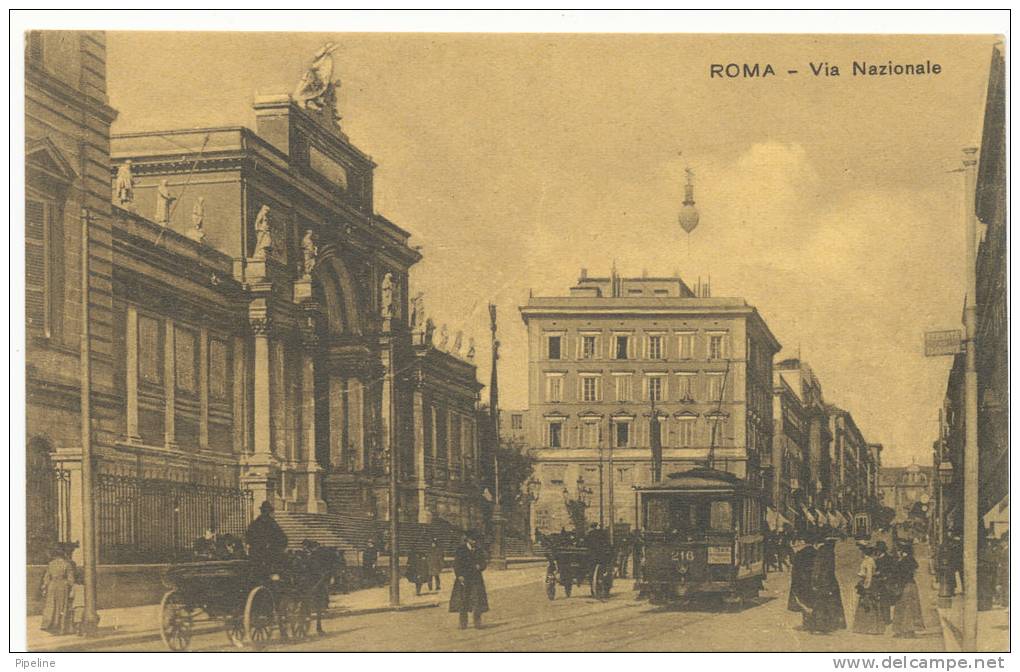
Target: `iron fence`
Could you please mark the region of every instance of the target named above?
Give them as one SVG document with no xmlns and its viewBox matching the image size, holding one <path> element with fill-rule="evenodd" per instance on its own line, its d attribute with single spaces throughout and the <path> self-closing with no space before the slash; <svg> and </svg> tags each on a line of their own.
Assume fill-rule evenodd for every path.
<svg viewBox="0 0 1020 672">
<path fill-rule="evenodd" d="M 69 470 L 53 467 L 46 461 L 39 464 L 30 464 L 27 470 L 27 497 L 26 501 L 27 537 L 27 560 L 29 564 L 46 564 L 49 559 L 48 553 L 56 543 L 73 541 L 71 537 L 71 520 L 70 474 Z"/>
<path fill-rule="evenodd" d="M 253 516 L 253 494 L 248 490 L 219 486 L 106 474 L 99 474 L 96 495 L 100 562 L 112 564 L 171 562 L 189 557 L 195 541 L 209 528 L 221 535 L 228 533 L 242 538 Z"/>
</svg>

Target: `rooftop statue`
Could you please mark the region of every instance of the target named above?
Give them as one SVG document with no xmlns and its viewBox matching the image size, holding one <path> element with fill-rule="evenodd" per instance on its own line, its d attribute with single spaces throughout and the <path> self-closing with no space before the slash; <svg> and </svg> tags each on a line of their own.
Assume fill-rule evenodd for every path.
<svg viewBox="0 0 1020 672">
<path fill-rule="evenodd" d="M 321 111 L 331 107 L 335 109 L 335 91 L 340 85 L 339 80 L 332 80 L 334 66 L 332 54 L 338 47 L 334 43 L 328 42 L 314 55 L 314 59 L 300 81 L 292 96 L 293 100 L 302 108 Z"/>
</svg>

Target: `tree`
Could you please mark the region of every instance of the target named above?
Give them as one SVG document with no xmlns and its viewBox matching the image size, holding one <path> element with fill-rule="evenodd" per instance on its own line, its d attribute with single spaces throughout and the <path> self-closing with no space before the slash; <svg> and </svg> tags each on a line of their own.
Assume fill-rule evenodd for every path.
<svg viewBox="0 0 1020 672">
<path fill-rule="evenodd" d="M 534 460 L 528 453 L 526 446 L 520 441 L 501 439 L 498 451 L 498 471 L 500 494 L 500 502 L 505 509 L 514 507 L 522 500 L 525 485 L 532 476 L 534 468 Z"/>
</svg>

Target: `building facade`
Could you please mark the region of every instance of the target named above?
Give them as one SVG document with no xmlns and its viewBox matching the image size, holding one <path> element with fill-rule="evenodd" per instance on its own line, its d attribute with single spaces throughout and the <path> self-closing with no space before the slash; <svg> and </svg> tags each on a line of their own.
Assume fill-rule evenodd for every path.
<svg viewBox="0 0 1020 672">
<path fill-rule="evenodd" d="M 808 417 L 798 395 L 777 369 L 773 374 L 773 417 L 774 427 L 771 458 L 767 478 L 768 504 L 777 514 L 769 523 L 774 529 L 787 522 L 793 524 L 801 514 L 801 508 L 806 504 L 801 494 L 801 479 L 804 473 L 804 466 L 810 455 L 808 439 Z"/>
<path fill-rule="evenodd" d="M 286 96 L 256 99 L 257 133 L 242 127 L 126 134 L 110 139 L 114 111 L 105 105 L 103 34 L 43 32 L 28 37 L 26 246 L 27 250 L 29 547 L 37 560 L 52 541 L 81 539 L 81 483 L 80 340 L 82 219 L 87 219 L 90 239 L 91 429 L 97 476 L 95 493 L 101 562 L 160 562 L 184 551 L 205 528 L 240 533 L 261 501 L 273 502 L 280 516 L 333 514 L 389 519 L 388 474 L 392 451 L 398 451 L 398 519 L 424 524 L 440 518 L 463 529 L 480 521 L 478 390 L 472 352 L 434 342 L 421 300 L 408 302 L 408 268 L 420 259 L 404 231 L 372 209 L 372 161 L 352 144 L 339 126 L 330 87 L 315 105 Z"/>
<path fill-rule="evenodd" d="M 879 473 L 879 498 L 883 505 L 896 510 L 896 520 L 906 520 L 915 506 L 922 506 L 926 516 L 932 501 L 934 482 L 934 473 L 931 467 L 913 463 L 905 467 L 883 467 Z"/>
<path fill-rule="evenodd" d="M 569 296 L 533 298 L 519 310 L 528 329 L 529 373 L 528 444 L 536 461 L 536 476 L 541 482 L 540 495 L 534 506 L 535 526 L 545 532 L 570 526 L 565 503 L 569 499 L 586 501 L 588 519 L 636 524 L 632 486 L 652 482 L 650 438 L 654 419 L 662 441 L 663 475 L 707 464 L 760 484 L 762 462 L 772 451 L 772 357 L 780 346 L 755 308 L 741 299 L 696 296 L 679 277 L 655 278 L 588 277 L 584 270 Z"/>
<path fill-rule="evenodd" d="M 823 509 L 831 491 L 831 448 L 832 436 L 821 384 L 808 364 L 797 358 L 790 358 L 779 362 L 776 366 L 780 379 L 787 384 L 797 397 L 802 409 L 807 450 L 801 461 L 801 472 L 798 481 L 800 487 L 794 498 L 800 503 L 802 512 Z"/>
</svg>

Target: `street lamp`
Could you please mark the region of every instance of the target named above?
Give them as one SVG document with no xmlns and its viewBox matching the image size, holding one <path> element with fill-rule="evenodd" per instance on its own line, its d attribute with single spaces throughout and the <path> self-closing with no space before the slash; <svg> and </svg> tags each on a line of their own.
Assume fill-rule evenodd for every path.
<svg viewBox="0 0 1020 672">
<path fill-rule="evenodd" d="M 532 543 L 537 541 L 535 532 L 537 528 L 534 504 L 538 501 L 542 485 L 541 481 L 531 478 L 526 482 L 526 490 L 528 505 L 528 514 L 529 528 L 527 537 Z"/>
<path fill-rule="evenodd" d="M 954 472 L 954 468 L 951 462 L 944 460 L 938 465 L 938 475 L 940 484 L 942 487 L 946 487 L 952 484 L 952 481 Z"/>
</svg>

